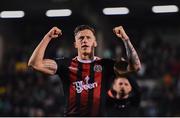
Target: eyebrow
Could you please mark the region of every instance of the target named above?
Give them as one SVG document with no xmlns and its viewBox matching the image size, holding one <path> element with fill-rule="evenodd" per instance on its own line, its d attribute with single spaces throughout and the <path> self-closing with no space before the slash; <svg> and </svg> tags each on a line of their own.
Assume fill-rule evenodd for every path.
<svg viewBox="0 0 180 118">
<path fill-rule="evenodd" d="M 80 36 L 79 39 L 86 37 L 89 38 L 92 36 Z"/>
</svg>

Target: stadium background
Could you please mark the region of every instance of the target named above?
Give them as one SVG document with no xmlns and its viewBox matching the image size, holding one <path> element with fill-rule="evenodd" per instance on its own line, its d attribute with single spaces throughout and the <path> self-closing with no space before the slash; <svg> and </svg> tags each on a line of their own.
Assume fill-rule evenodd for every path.
<svg viewBox="0 0 180 118">
<path fill-rule="evenodd" d="M 96 52 L 98 56 L 110 58 L 114 58 L 120 55 L 124 55 L 124 51 L 122 47 L 122 42 L 116 38 L 112 31 L 112 28 L 119 25 L 123 25 L 138 53 L 142 64 L 142 70 L 135 76 L 141 88 L 143 94 L 139 110 L 139 116 L 180 116 L 180 56 L 179 52 L 180 46 L 180 15 L 179 11 L 175 13 L 170 13 L 156 14 L 151 11 L 153 5 L 177 5 L 180 9 L 180 2 L 177 0 L 139 0 L 135 1 L 125 0 L 47 0 L 38 0 L 34 1 L 30 0 L 16 0 L 12 1 L 8 0 L 0 0 L 0 11 L 24 10 L 25 14 L 24 18 L 0 18 L 0 116 L 62 116 L 63 106 L 64 101 L 63 100 L 62 85 L 59 77 L 55 76 L 49 77 L 38 72 L 34 72 L 30 69 L 27 69 L 27 62 L 32 52 L 43 37 L 54 25 L 62 29 L 63 35 L 56 40 L 53 40 L 48 47 L 46 53 L 46 57 L 51 58 L 62 56 L 71 57 L 75 56 L 76 52 L 73 46 L 73 31 L 76 26 L 82 24 L 88 24 L 94 26 L 97 31 L 98 45 Z M 102 11 L 106 7 L 126 7 L 130 10 L 129 14 L 123 15 L 104 15 Z M 71 16 L 63 17 L 46 17 L 45 12 L 50 9 L 71 9 L 72 13 Z"/>
</svg>

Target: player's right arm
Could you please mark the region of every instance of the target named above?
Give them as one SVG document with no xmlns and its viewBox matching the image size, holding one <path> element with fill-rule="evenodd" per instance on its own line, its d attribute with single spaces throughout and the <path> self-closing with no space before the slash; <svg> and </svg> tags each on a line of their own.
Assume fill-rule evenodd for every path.
<svg viewBox="0 0 180 118">
<path fill-rule="evenodd" d="M 57 64 L 54 60 L 48 59 L 44 59 L 44 54 L 47 47 L 49 43 L 52 39 L 56 38 L 61 35 L 62 35 L 62 34 L 61 30 L 56 27 L 53 27 L 44 37 L 40 43 L 38 45 L 32 54 L 29 60 L 28 65 L 29 66 L 38 71 L 42 72 L 46 74 L 53 75 L 56 73 L 57 69 Z"/>
</svg>

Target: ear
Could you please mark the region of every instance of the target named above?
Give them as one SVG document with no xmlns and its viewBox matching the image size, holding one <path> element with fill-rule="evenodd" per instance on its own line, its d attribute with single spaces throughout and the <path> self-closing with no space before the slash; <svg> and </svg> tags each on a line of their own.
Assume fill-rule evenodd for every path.
<svg viewBox="0 0 180 118">
<path fill-rule="evenodd" d="M 93 46 L 96 47 L 97 47 L 97 43 L 98 42 L 94 41 Z"/>
<path fill-rule="evenodd" d="M 77 45 L 75 41 L 74 43 L 74 47 L 77 48 Z"/>
</svg>

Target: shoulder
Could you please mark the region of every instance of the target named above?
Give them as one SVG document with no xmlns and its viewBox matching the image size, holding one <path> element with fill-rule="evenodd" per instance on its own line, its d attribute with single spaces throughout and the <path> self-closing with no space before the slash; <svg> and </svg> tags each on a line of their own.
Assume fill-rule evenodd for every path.
<svg viewBox="0 0 180 118">
<path fill-rule="evenodd" d="M 61 57 L 55 57 L 54 59 L 55 61 L 68 60 L 73 60 L 73 58 Z"/>
<path fill-rule="evenodd" d="M 115 60 L 114 59 L 106 58 L 102 58 L 101 61 L 103 64 L 112 65 L 116 64 L 115 63 Z"/>
<path fill-rule="evenodd" d="M 115 59 L 107 58 L 101 58 L 97 56 L 95 56 L 95 60 L 98 61 L 115 61 Z"/>
<path fill-rule="evenodd" d="M 54 59 L 57 64 L 60 65 L 67 65 L 74 59 L 70 58 L 62 57 L 58 57 Z"/>
</svg>

